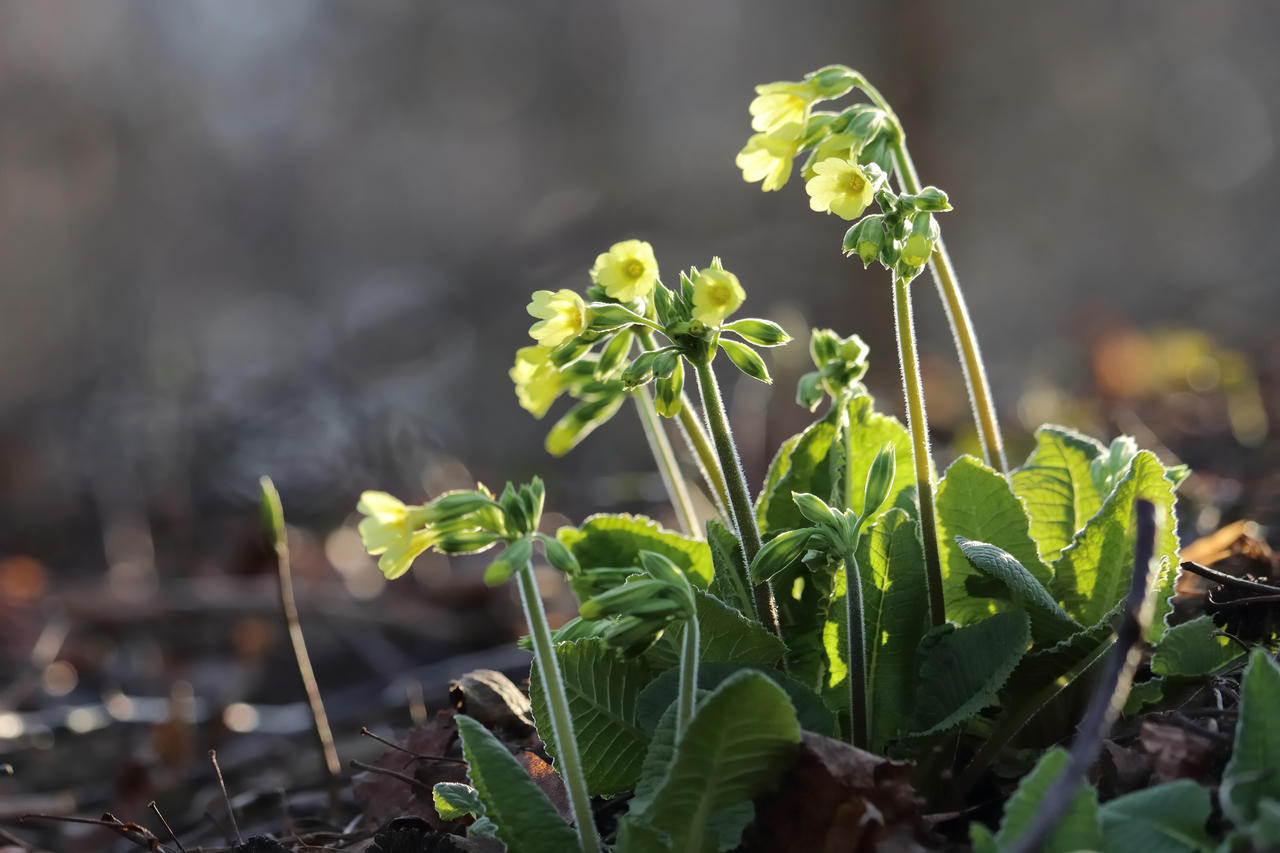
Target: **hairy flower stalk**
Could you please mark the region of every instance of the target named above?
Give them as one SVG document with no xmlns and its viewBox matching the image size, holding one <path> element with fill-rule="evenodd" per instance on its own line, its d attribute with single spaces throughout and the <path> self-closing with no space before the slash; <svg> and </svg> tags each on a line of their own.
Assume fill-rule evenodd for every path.
<svg viewBox="0 0 1280 853">
<path fill-rule="evenodd" d="M 966 384 L 978 434 L 987 464 L 1003 473 L 1008 467 L 995 408 L 977 338 L 955 270 L 942 239 L 937 237 L 929 264 L 950 324 Z M 919 193 L 922 185 L 905 144 L 905 134 L 900 121 L 881 93 L 859 74 L 856 84 L 889 118 L 896 132 L 890 147 L 900 186 L 904 193 L 912 194 Z"/>
<path fill-rule="evenodd" d="M 702 539 L 702 530 L 682 473 L 675 457 L 674 451 L 662 426 L 651 395 L 647 387 L 639 387 L 632 393 L 647 440 L 673 507 L 678 515 L 684 533 L 696 539 Z"/>
<path fill-rule="evenodd" d="M 601 849 L 594 823 L 589 796 L 562 676 L 530 560 L 526 558 L 517 571 L 522 604 L 529 628 L 539 675 L 547 701 L 552 731 L 559 755 L 559 771 L 565 782 L 575 820 L 576 828 L 583 853 L 597 853 Z"/>
<path fill-rule="evenodd" d="M 908 282 L 895 274 L 894 281 L 896 329 L 907 409 L 908 427 L 911 437 L 915 473 L 932 624 L 941 626 L 946 621 L 939 553 L 934 498 L 933 468 L 928 437 L 923 390 L 921 381 Z"/>
<path fill-rule="evenodd" d="M 845 574 L 848 645 L 847 643 L 851 708 L 851 726 L 850 741 L 853 746 L 863 749 L 870 749 L 870 704 L 867 687 L 867 663 L 863 598 L 860 572 L 854 552 L 850 550 L 843 555 L 843 569 Z"/>
<path fill-rule="evenodd" d="M 696 366 L 704 412 L 715 446 L 726 483 L 732 519 L 742 545 L 745 559 L 749 565 L 761 548 L 760 536 L 749 492 L 740 460 L 731 432 L 716 378 L 709 362 L 700 361 Z M 758 618 L 771 632 L 779 633 L 775 599 L 771 586 L 766 582 L 755 586 L 754 594 Z"/>
</svg>

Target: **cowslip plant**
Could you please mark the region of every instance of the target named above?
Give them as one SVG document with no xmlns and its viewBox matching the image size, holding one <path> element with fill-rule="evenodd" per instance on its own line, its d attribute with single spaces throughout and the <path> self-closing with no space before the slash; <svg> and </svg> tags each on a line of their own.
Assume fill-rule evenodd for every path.
<svg viewBox="0 0 1280 853">
<path fill-rule="evenodd" d="M 922 762 L 918 788 L 940 808 L 958 809 L 994 764 L 1031 771 L 1007 812 L 1015 824 L 1050 785 L 1060 758 L 1033 753 L 1070 735 L 1067 721 L 1048 712 L 1060 695 L 1093 677 L 1115 641 L 1138 535 L 1134 504 L 1145 500 L 1160 520 L 1149 565 L 1151 613 L 1140 640 L 1155 645 L 1151 680 L 1137 685 L 1129 703 L 1159 703 L 1164 692 L 1232 663 L 1239 654 L 1214 637 L 1208 618 L 1165 630 L 1178 562 L 1174 491 L 1187 474 L 1123 436 L 1106 445 L 1064 427 L 1043 425 L 1024 464 L 1008 471 L 972 331 L 938 230 L 937 215 L 951 208 L 944 192 L 918 184 L 897 118 L 876 90 L 851 69 L 832 65 L 795 82 L 767 84 L 750 106 L 755 134 L 737 158 L 745 178 L 778 190 L 800 156 L 811 207 L 851 221 L 842 249 L 891 273 L 908 424 L 879 411 L 863 384 L 869 352 L 860 337 L 814 328 L 808 343 L 814 369 L 800 378 L 795 398 L 816 419 L 781 445 L 754 495 L 743 474 L 712 362 L 720 353 L 751 379 L 772 381 L 759 350 L 787 344 L 788 333 L 769 319 L 734 319 L 748 294 L 719 258 L 664 285 L 652 245 L 640 240 L 619 241 L 597 257 L 584 290 L 537 291 L 529 303 L 534 344 L 518 350 L 511 374 L 521 406 L 541 418 L 563 393 L 578 401 L 549 431 L 547 450 L 564 453 L 612 417 L 630 394 L 635 400 L 684 531 L 675 533 L 642 516 L 601 514 L 549 534 L 539 533 L 543 486 L 454 492 L 413 507 L 377 491 L 362 496 L 360 533 L 388 577 L 399 576 L 428 547 L 450 555 L 506 545 L 485 575 L 491 585 L 517 578 L 534 654 L 529 690 L 537 728 L 570 794 L 575 827 L 565 824 L 493 737 L 472 721 L 459 723 L 473 786 L 440 785 L 435 797 L 442 816 L 472 815 L 474 834 L 495 834 L 515 851 L 598 850 L 588 798 L 632 792 L 615 847 L 634 852 L 732 849 L 806 729 L 848 739 L 858 747 Z M 954 321 L 986 459 L 960 456 L 936 478 L 927 435 L 908 285 L 929 265 Z M 684 482 L 659 417 L 677 419 L 717 508 L 717 517 L 700 519 L 675 485 Z M 548 627 L 531 570 L 536 545 L 579 600 L 579 615 L 553 632 Z M 1071 843 L 1091 843 L 1146 802 L 1140 798 L 1104 805 Z M 813 108 L 856 89 L 872 100 L 837 113 Z M 696 377 L 698 407 L 684 389 L 688 373 Z M 1015 831 L 987 837 L 999 850 Z"/>
</svg>

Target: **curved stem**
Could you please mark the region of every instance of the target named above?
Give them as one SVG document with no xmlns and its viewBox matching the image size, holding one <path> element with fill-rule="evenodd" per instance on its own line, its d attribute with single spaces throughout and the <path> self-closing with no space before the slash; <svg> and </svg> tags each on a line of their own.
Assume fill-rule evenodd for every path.
<svg viewBox="0 0 1280 853">
<path fill-rule="evenodd" d="M 979 346 L 954 267 L 941 237 L 939 237 L 929 264 L 951 328 L 969 395 L 971 407 L 987 464 L 1003 473 L 1008 469 L 996 412 Z M 905 134 L 900 121 L 881 93 L 860 75 L 856 83 L 888 117 L 895 127 L 897 137 L 891 149 L 902 190 L 907 193 L 918 193 L 922 186 L 905 143 Z"/>
<path fill-rule="evenodd" d="M 680 669 L 680 684 L 676 725 L 676 742 L 678 743 L 693 716 L 696 704 L 700 647 L 700 632 L 696 615 L 691 615 L 685 620 Z"/>
<path fill-rule="evenodd" d="M 933 469 L 927 432 L 927 425 L 908 283 L 895 275 L 894 283 L 897 335 L 907 409 L 908 425 L 911 436 L 924 553 L 932 622 L 935 626 L 945 624 L 945 609 L 935 515 Z"/>
<path fill-rule="evenodd" d="M 696 461 L 710 496 L 717 502 L 718 508 L 726 518 L 730 517 L 730 504 L 721 469 L 704 428 L 697 418 L 691 401 L 687 394 L 681 393 L 681 407 L 677 417 L 686 441 Z M 647 329 L 635 330 L 636 337 L 644 351 L 652 351 L 658 348 L 651 332 Z"/>
<path fill-rule="evenodd" d="M 727 487 L 732 519 L 741 542 L 746 563 L 750 565 L 761 547 L 760 537 L 745 477 L 731 433 L 717 381 L 709 363 L 696 364 L 703 407 L 710 433 L 713 439 Z M 771 586 L 767 582 L 756 586 L 754 593 L 760 620 L 771 632 L 779 633 L 775 599 Z"/>
<path fill-rule="evenodd" d="M 601 848 L 594 821 L 566 693 L 531 563 L 527 561 L 518 571 L 521 600 L 530 631 L 534 653 L 547 702 L 552 731 L 559 753 L 558 769 L 565 783 L 574 817 L 582 853 L 599 853 Z"/>
<path fill-rule="evenodd" d="M 702 530 L 673 450 L 654 406 L 652 396 L 647 387 L 639 387 L 632 393 L 646 437 L 673 507 L 680 519 L 681 526 L 686 534 L 696 539 L 702 539 Z"/>
<path fill-rule="evenodd" d="M 870 749 L 870 723 L 871 711 L 868 699 L 864 611 L 859 567 L 854 552 L 850 551 L 843 556 L 846 587 L 847 630 L 851 709 L 851 724 L 850 741 L 853 746 L 863 749 Z"/>
</svg>

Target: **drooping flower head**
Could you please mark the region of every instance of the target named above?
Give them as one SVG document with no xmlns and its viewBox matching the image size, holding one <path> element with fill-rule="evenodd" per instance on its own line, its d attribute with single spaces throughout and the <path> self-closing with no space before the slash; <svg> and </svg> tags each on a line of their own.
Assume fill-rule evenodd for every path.
<svg viewBox="0 0 1280 853">
<path fill-rule="evenodd" d="M 814 168 L 815 176 L 806 183 L 806 190 L 810 196 L 811 209 L 820 212 L 831 212 L 847 220 L 857 219 L 873 200 L 876 184 L 868 173 L 855 161 L 832 157 L 818 163 Z"/>
<path fill-rule="evenodd" d="M 422 529 L 426 523 L 423 507 L 407 506 L 390 494 L 374 491 L 366 491 L 361 496 L 357 510 L 367 516 L 357 526 L 368 554 L 379 556 L 378 567 L 390 580 L 403 575 L 417 557 L 433 544 L 436 535 L 429 529 Z"/>
<path fill-rule="evenodd" d="M 803 133 L 811 106 L 823 93 L 818 85 L 811 81 L 797 82 L 776 82 L 756 86 L 757 95 L 749 105 L 753 130 L 779 137 L 798 138 Z"/>
<path fill-rule="evenodd" d="M 745 147 L 740 151 L 735 160 L 735 164 L 742 170 L 745 182 L 763 181 L 762 187 L 764 191 L 778 190 L 786 183 L 791 173 L 793 162 L 801 143 L 800 138 L 780 138 L 764 133 L 752 135 Z"/>
<path fill-rule="evenodd" d="M 709 326 L 717 326 L 740 306 L 745 299 L 745 292 L 734 274 L 723 269 L 719 257 L 713 259 L 711 266 L 700 270 L 693 280 L 693 318 Z"/>
<path fill-rule="evenodd" d="M 587 328 L 588 312 L 584 301 L 577 293 L 567 288 L 554 292 L 543 290 L 534 292 L 527 308 L 530 315 L 539 319 L 529 330 L 529 335 L 545 347 L 554 348 L 578 336 Z"/>
<path fill-rule="evenodd" d="M 658 279 L 658 266 L 652 246 L 647 242 L 639 240 L 628 240 L 614 244 L 609 251 L 598 256 L 590 272 L 591 279 L 602 288 L 608 296 L 621 302 L 630 302 L 638 298 L 647 298 Z"/>
<path fill-rule="evenodd" d="M 564 388 L 564 381 L 560 372 L 550 360 L 551 348 L 539 344 L 522 348 L 517 351 L 515 363 L 508 373 L 513 382 L 520 405 L 537 418 L 543 417 Z"/>
</svg>

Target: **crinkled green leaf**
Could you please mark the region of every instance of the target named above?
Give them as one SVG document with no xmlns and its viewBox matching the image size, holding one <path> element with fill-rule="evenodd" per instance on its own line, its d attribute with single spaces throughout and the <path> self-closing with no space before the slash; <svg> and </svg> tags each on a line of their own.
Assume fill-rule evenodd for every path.
<svg viewBox="0 0 1280 853">
<path fill-rule="evenodd" d="M 871 701 L 871 748 L 876 752 L 899 734 L 910 717 L 916 685 L 917 649 L 929 623 L 929 611 L 919 524 L 901 509 L 894 509 L 883 515 L 861 536 L 857 555 L 862 581 L 868 690 Z M 837 581 L 824 635 L 831 673 L 824 692 L 834 707 L 848 708 L 849 701 L 847 651 L 847 613 L 843 576 Z"/>
<path fill-rule="evenodd" d="M 1044 695 L 1045 690 L 1061 689 L 1066 686 L 1068 677 L 1077 677 L 1112 644 L 1115 634 L 1114 625 L 1124 604 L 1118 604 L 1115 608 L 1092 626 L 1069 637 L 1050 647 L 1030 650 L 1021 660 L 1001 692 L 1001 701 L 1007 710 L 1018 708 L 1025 702 Z"/>
<path fill-rule="evenodd" d="M 961 624 L 971 623 L 991 614 L 997 609 L 994 602 L 970 595 L 965 585 L 966 578 L 982 577 L 971 565 L 955 541 L 956 536 L 992 544 L 1009 553 L 1041 584 L 1048 585 L 1050 570 L 1041 561 L 1037 547 L 1029 533 L 1029 521 L 1026 510 L 1004 477 L 974 457 L 962 455 L 948 468 L 937 489 L 938 544 L 942 561 L 943 585 L 948 618 Z"/>
<path fill-rule="evenodd" d="M 833 478 L 828 458 L 837 435 L 840 411 L 833 405 L 824 416 L 813 423 L 802 432 L 783 443 L 773 461 L 766 477 L 765 485 L 756 504 L 757 519 L 762 537 L 768 538 L 785 530 L 805 526 L 804 519 L 791 496 L 793 491 L 830 497 L 833 487 Z"/>
<path fill-rule="evenodd" d="M 568 700 L 589 793 L 594 796 L 605 796 L 631 789 L 638 778 L 649 736 L 634 719 L 637 699 L 654 674 L 642 659 L 621 657 L 602 639 L 586 639 L 575 642 L 557 644 L 555 650 Z M 549 724 L 549 710 L 540 672 L 535 661 L 530 677 L 530 693 L 534 718 L 549 755 L 558 761 L 559 751 Z"/>
<path fill-rule="evenodd" d="M 957 628 L 949 625 L 932 631 L 921 642 L 918 687 L 910 728 L 913 734 L 924 735 L 947 730 L 973 716 L 995 702 L 999 692 L 1025 653 L 1030 639 L 1029 621 L 1023 612 L 997 614 L 974 624 Z"/>
<path fill-rule="evenodd" d="M 433 786 L 433 804 L 441 820 L 451 821 L 468 816 L 475 818 L 483 817 L 486 811 L 475 788 L 462 783 L 440 782 Z"/>
<path fill-rule="evenodd" d="M 1105 449 L 1100 443 L 1089 437 L 1064 427 L 1047 425 L 1036 430 L 1037 446 L 1022 467 L 1009 476 L 1013 490 L 1023 501 L 1031 520 L 1030 533 L 1044 562 L 1052 563 L 1091 517 L 1100 509 L 1103 497 L 1098 494 L 1089 466 Z"/>
<path fill-rule="evenodd" d="M 1132 685 L 1123 710 L 1124 716 L 1131 716 L 1141 713 L 1147 708 L 1163 700 L 1165 683 L 1163 678 L 1155 677 Z"/>
<path fill-rule="evenodd" d="M 698 688 L 703 691 L 713 690 L 733 675 L 747 669 L 760 672 L 771 679 L 786 692 L 796 710 L 797 719 L 802 728 L 828 736 L 835 736 L 835 721 L 833 715 L 816 692 L 775 668 L 743 665 L 739 663 L 716 662 L 701 664 L 698 671 Z M 636 703 L 635 716 L 641 727 L 649 731 L 654 731 L 663 714 L 677 697 L 680 674 L 679 669 L 671 669 L 662 673 L 641 691 Z"/>
<path fill-rule="evenodd" d="M 1280 801 L 1280 718 L 1280 668 L 1262 649 L 1254 649 L 1242 678 L 1240 706 L 1231 758 L 1224 770 L 1220 792 L 1224 811 L 1239 824 L 1258 818 L 1261 801 L 1265 799 Z"/>
<path fill-rule="evenodd" d="M 1244 650 L 1239 643 L 1221 635 L 1211 616 L 1206 615 L 1168 629 L 1155 647 L 1151 661 L 1152 672 L 1159 676 L 1200 676 L 1210 674 L 1244 654 Z"/>
<path fill-rule="evenodd" d="M 456 718 L 463 745 L 464 756 L 468 764 L 468 776 L 485 808 L 485 816 L 496 824 L 496 833 L 512 853 L 563 853 L 579 849 L 576 832 L 562 819 L 552 803 L 501 742 L 478 722 L 463 714 Z"/>
<path fill-rule="evenodd" d="M 1081 624 L 1094 624 L 1124 598 L 1131 583 L 1136 535 L 1135 500 L 1141 497 L 1156 504 L 1158 524 L 1155 559 L 1167 564 L 1155 586 L 1155 607 L 1152 623 L 1145 636 L 1150 641 L 1157 640 L 1165 629 L 1163 619 L 1172 607 L 1167 600 L 1174 593 L 1175 573 L 1166 566 L 1177 566 L 1173 485 L 1165 478 L 1165 468 L 1151 452 L 1141 451 L 1133 458 L 1130 466 L 1100 510 L 1062 553 L 1054 568 L 1050 590 L 1066 611 Z"/>
<path fill-rule="evenodd" d="M 723 832 L 716 831 L 717 820 L 744 816 L 742 807 L 771 786 L 793 756 L 801 735 L 794 709 L 785 693 L 765 675 L 747 671 L 731 677 L 699 704 L 669 763 L 663 780 L 643 810 L 633 810 L 631 819 L 641 821 L 666 836 L 673 851 L 715 851 L 723 848 Z"/>
<path fill-rule="evenodd" d="M 1099 810 L 1104 850 L 1149 853 L 1194 853 L 1214 850 L 1215 844 L 1206 833 L 1205 826 L 1211 811 L 1209 790 L 1190 780 L 1181 780 L 1133 792 L 1104 803 Z"/>
<path fill-rule="evenodd" d="M 646 549 L 669 559 L 688 574 L 691 583 L 704 590 L 710 584 L 713 574 L 712 558 L 707 543 L 695 540 L 664 528 L 648 517 L 628 514 L 600 514 L 589 517 L 579 528 L 563 527 L 557 532 L 557 538 L 571 550 L 583 570 L 598 568 L 621 568 L 640 565 L 639 552 Z"/>
<path fill-rule="evenodd" d="M 1054 781 L 1065 768 L 1069 760 L 1069 754 L 1064 748 L 1054 748 L 1043 755 L 1033 770 L 1023 778 L 1013 796 L 1006 802 L 1005 813 L 996 841 L 1000 850 L 1009 850 L 1030 826 L 1042 807 L 1042 799 Z M 1094 789 L 1082 781 L 1068 811 L 1039 850 L 1043 853 L 1077 853 L 1081 851 L 1111 849 L 1102 847 L 1096 793 Z"/>
<path fill-rule="evenodd" d="M 1013 557 L 1005 551 L 993 545 L 957 537 L 957 544 L 971 565 L 984 575 L 999 582 L 1008 592 L 1009 600 L 1017 607 L 1025 611 L 1030 616 L 1032 636 L 1037 645 L 1054 644 L 1084 629 L 1081 625 L 1066 614 L 1043 585 Z"/>
<path fill-rule="evenodd" d="M 695 590 L 696 609 L 700 638 L 700 660 L 705 663 L 724 661 L 747 665 L 771 666 L 780 660 L 786 649 L 781 640 L 757 621 L 748 618 L 711 595 Z M 680 643 L 679 632 L 667 631 L 643 656 L 658 670 L 676 667 L 679 661 Z"/>
</svg>

